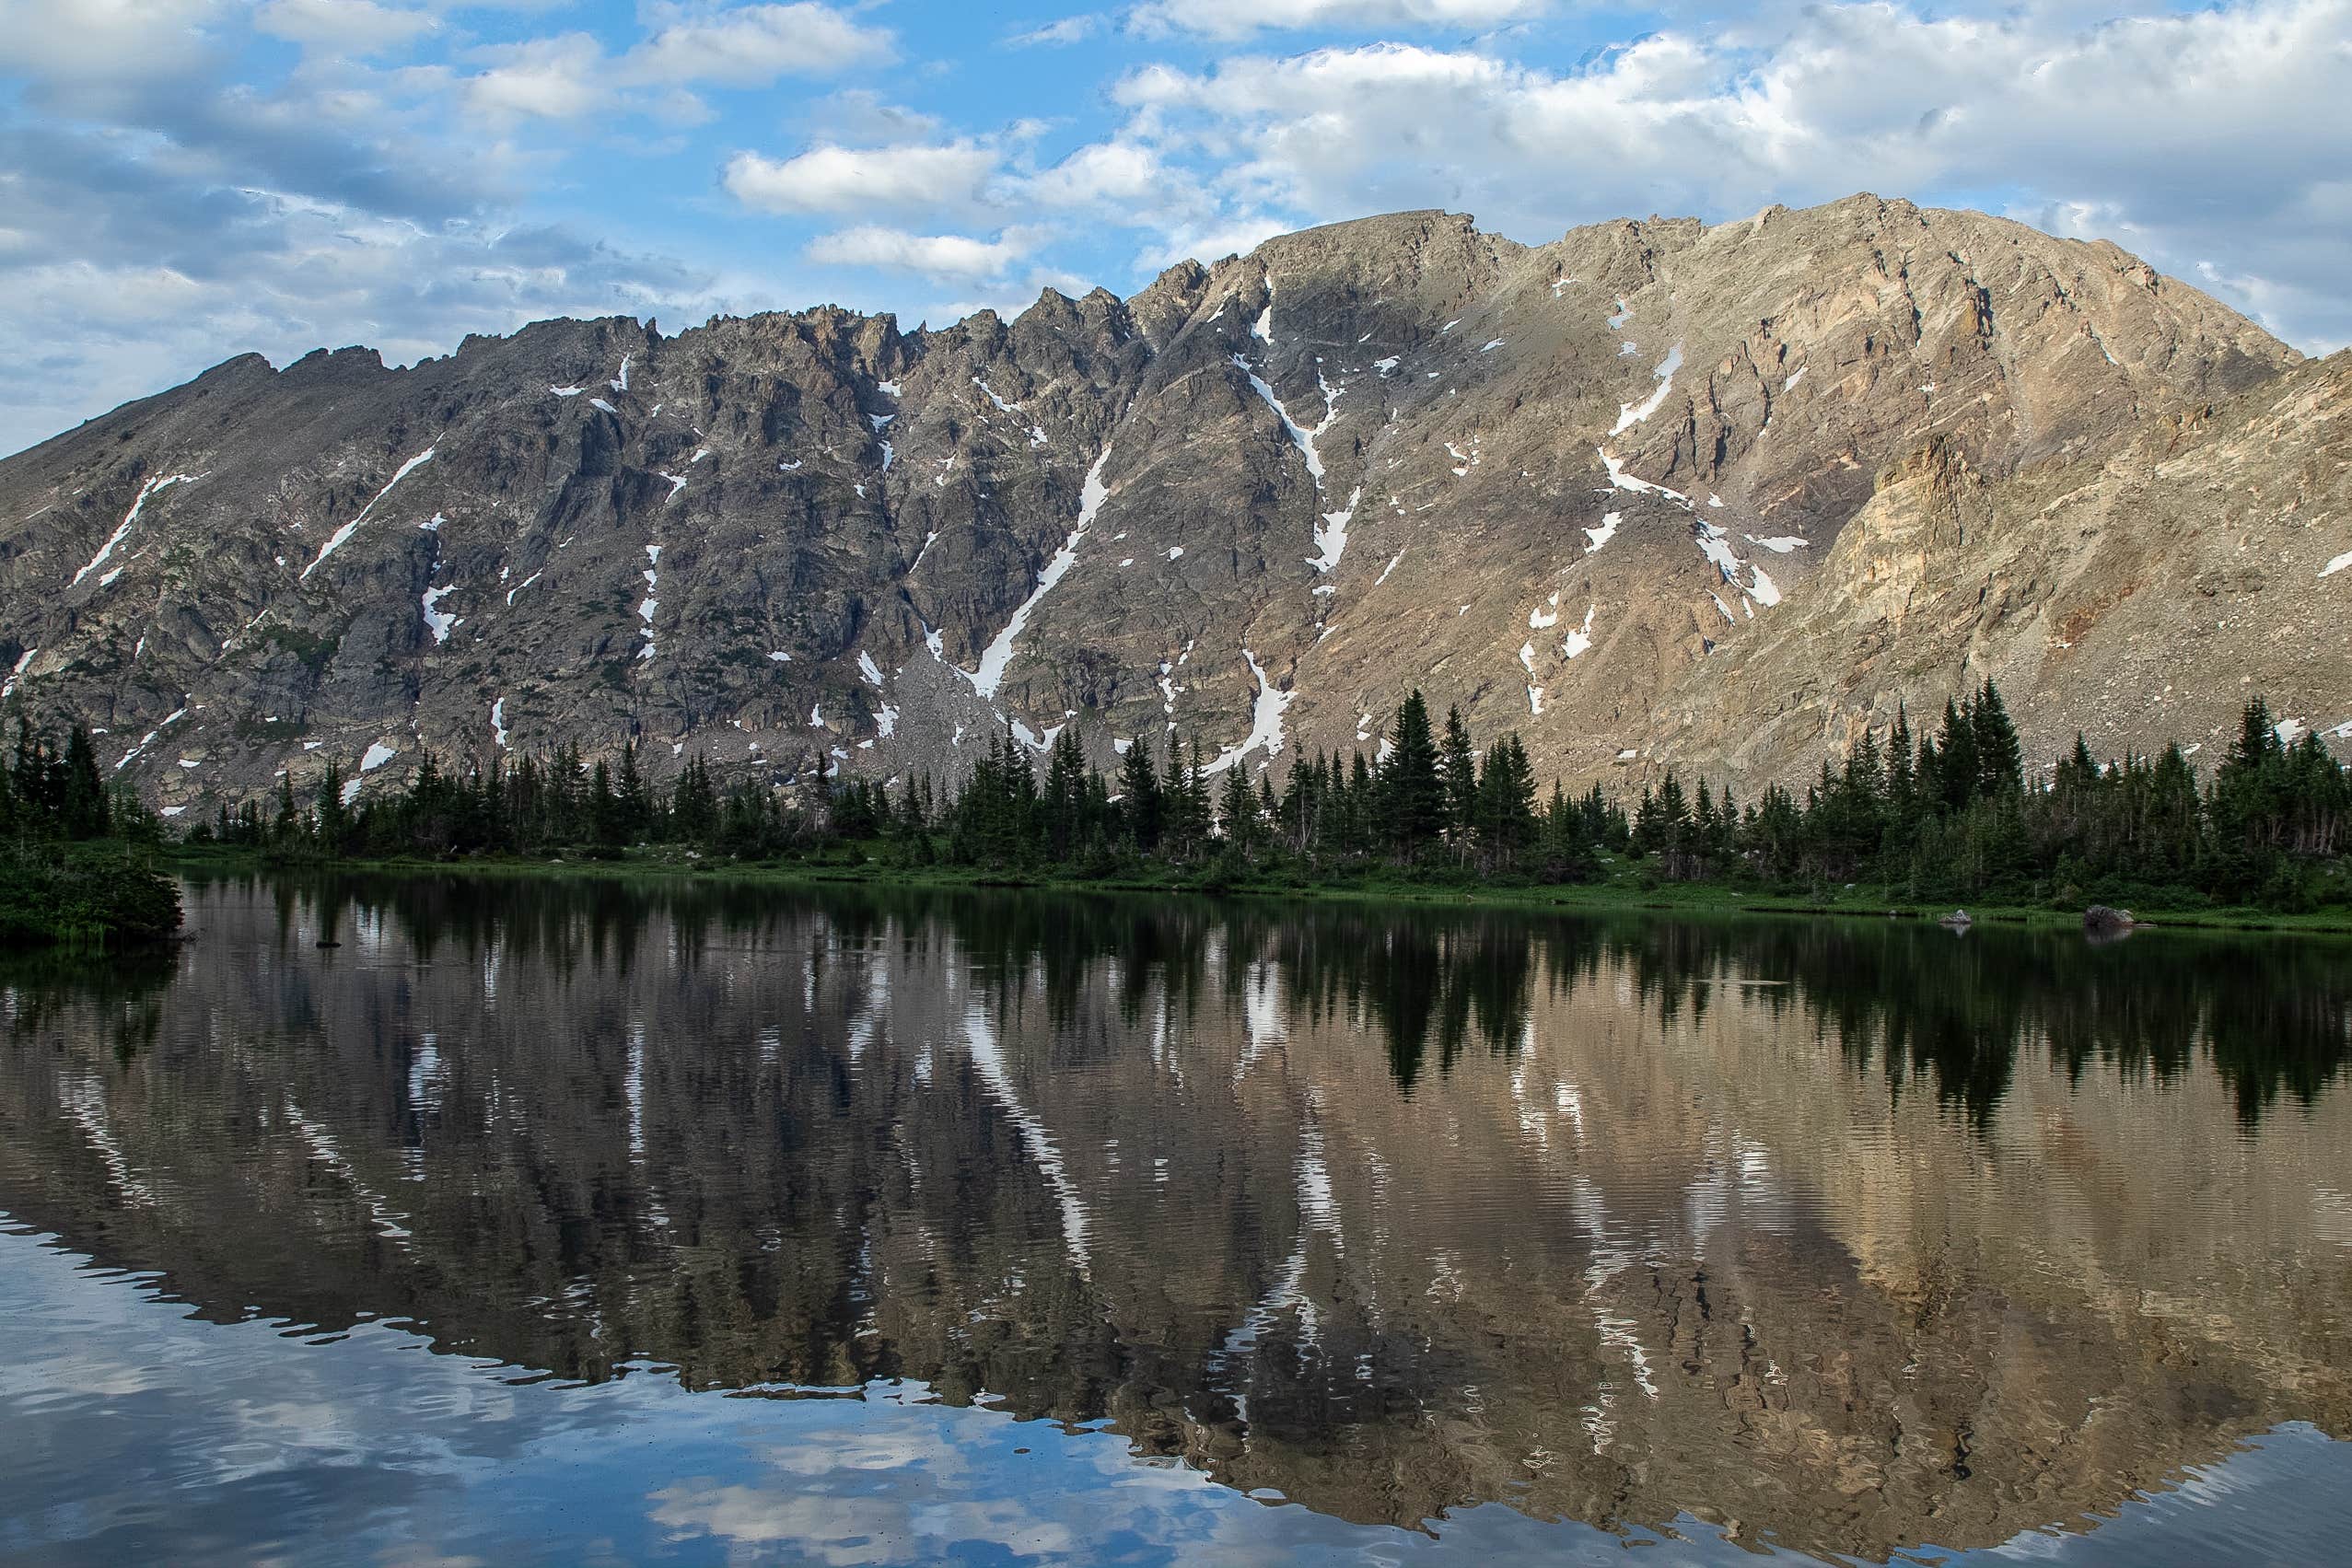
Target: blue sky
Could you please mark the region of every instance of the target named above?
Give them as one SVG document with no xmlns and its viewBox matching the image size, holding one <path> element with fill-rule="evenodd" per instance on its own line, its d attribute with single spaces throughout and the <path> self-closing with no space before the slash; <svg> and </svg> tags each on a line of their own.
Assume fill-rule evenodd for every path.
<svg viewBox="0 0 2352 1568">
<path fill-rule="evenodd" d="M 283 362 L 314 346 L 368 343 L 401 363 L 549 314 L 632 312 L 677 329 L 712 315 L 833 302 L 940 323 L 982 305 L 1015 310 L 1046 286 L 1132 292 L 1182 255 L 1210 260 L 1286 228 L 1398 208 L 1444 205 L 1527 241 L 1609 216 L 1693 214 L 1712 221 L 1868 191 L 2003 212 L 2062 233 L 2113 238 L 2317 352 L 2352 338 L 2352 0 L 2260 0 L 2211 9 L 2072 3 L 1585 6 L 1567 0 L 1139 0 L 1101 9 L 906 0 L 0 0 L 0 452 L 14 449 L 249 349 Z"/>
</svg>

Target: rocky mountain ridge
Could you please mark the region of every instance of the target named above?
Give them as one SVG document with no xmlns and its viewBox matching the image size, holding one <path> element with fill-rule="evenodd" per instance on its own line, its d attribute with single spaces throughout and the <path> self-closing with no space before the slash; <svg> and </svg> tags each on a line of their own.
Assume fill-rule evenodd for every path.
<svg viewBox="0 0 2352 1568">
<path fill-rule="evenodd" d="M 1414 685 L 1487 734 L 1520 731 L 1542 773 L 1632 782 L 1670 762 L 1756 784 L 1803 776 L 1856 733 L 1995 675 L 2042 754 L 2086 726 L 2104 750 L 2218 733 L 2255 689 L 2300 723 L 2352 739 L 2346 354 L 2314 363 L 2113 246 L 2057 239 L 2006 220 L 1866 197 L 1723 224 L 1621 220 L 1527 248 L 1439 212 L 1394 215 L 1289 235 L 1210 267 L 1182 263 L 1127 301 L 1102 291 L 917 331 L 834 308 L 714 321 L 671 337 L 629 319 L 545 322 L 401 370 L 352 348 L 275 369 L 249 355 L 0 463 L 0 646 L 10 703 L 101 727 L 104 761 L 178 815 L 343 763 L 361 792 L 435 754 L 460 761 L 575 741 L 595 755 L 635 738 L 657 774 L 694 750 L 725 772 L 800 785 L 834 772 L 952 771 L 997 726 L 1037 744 L 1074 722 L 1100 762 L 1135 734 L 1195 742 L 1218 766 L 1282 767 L 1300 749 L 1369 748 Z"/>
</svg>

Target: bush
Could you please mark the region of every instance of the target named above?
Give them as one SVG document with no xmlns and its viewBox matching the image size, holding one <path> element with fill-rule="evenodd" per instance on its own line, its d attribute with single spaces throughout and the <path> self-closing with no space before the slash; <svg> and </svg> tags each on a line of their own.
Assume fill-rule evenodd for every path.
<svg viewBox="0 0 2352 1568">
<path fill-rule="evenodd" d="M 0 946 L 23 947 L 58 944 L 121 947 L 159 941 L 178 931 L 183 918 L 177 883 L 157 872 L 144 856 L 110 843 L 21 846 L 0 857 Z"/>
</svg>

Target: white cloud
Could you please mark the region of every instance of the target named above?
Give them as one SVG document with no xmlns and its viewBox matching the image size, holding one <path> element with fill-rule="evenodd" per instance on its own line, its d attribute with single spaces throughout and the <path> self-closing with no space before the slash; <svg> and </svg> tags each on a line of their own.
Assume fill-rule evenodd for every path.
<svg viewBox="0 0 2352 1568">
<path fill-rule="evenodd" d="M 253 25 L 262 32 L 301 44 L 308 50 L 363 56 L 380 53 L 412 42 L 438 27 L 437 19 L 427 13 L 385 6 L 371 0 L 264 0 L 253 13 Z"/>
<path fill-rule="evenodd" d="M 1237 39 L 1260 30 L 1315 29 L 1368 31 L 1410 29 L 1477 30 L 1531 18 L 1549 9 L 1549 0 L 1147 0 L 1130 14 L 1130 25 L 1143 34 L 1193 33 L 1221 39 Z"/>
<path fill-rule="evenodd" d="M 138 259 L 136 229 L 118 235 L 120 254 L 103 259 L 56 256 L 0 267 L 0 340 L 17 345 L 21 373 L 0 378 L 0 454 L 15 450 L 75 421 L 172 385 L 240 351 L 261 351 L 281 366 L 318 346 L 366 343 L 394 364 L 449 352 L 467 332 L 500 333 L 553 315 L 659 315 L 672 323 L 742 308 L 744 296 L 704 273 L 660 257 L 629 253 L 553 228 L 456 223 L 432 227 L 304 199 L 249 192 L 193 207 L 160 200 L 164 227 L 203 223 L 210 270 Z"/>
<path fill-rule="evenodd" d="M 1023 181 L 1024 193 L 1032 199 L 1054 206 L 1067 207 L 1152 201 L 1165 203 L 1173 176 L 1152 149 L 1134 143 L 1114 140 L 1083 146 L 1058 164 Z"/>
<path fill-rule="evenodd" d="M 1030 30 L 1015 34 L 1006 40 L 1008 44 L 1024 47 L 1069 45 L 1093 36 L 1103 29 L 1104 19 L 1100 13 L 1085 13 L 1062 18 Z"/>
<path fill-rule="evenodd" d="M 186 71 L 192 48 L 204 41 L 206 26 L 223 17 L 223 0 L 0 0 L 0 70 L 23 74 L 51 83 L 124 81 Z"/>
<path fill-rule="evenodd" d="M 585 116 L 608 103 L 603 51 L 596 39 L 585 33 L 572 33 L 486 49 L 481 57 L 491 63 L 490 68 L 466 79 L 464 90 L 468 104 L 477 114 L 496 121 L 530 118 L 570 120 Z"/>
<path fill-rule="evenodd" d="M 992 241 L 954 234 L 922 235 L 878 226 L 864 226 L 820 236 L 809 242 L 803 252 L 809 261 L 826 264 L 868 267 L 913 273 L 940 281 L 972 281 L 1000 277 L 1030 253 L 1031 247 L 1026 236 L 1009 229 Z"/>
<path fill-rule="evenodd" d="M 1155 271 L 1188 259 L 1210 263 L 1229 255 L 1245 255 L 1268 239 L 1299 226 L 1294 222 L 1263 214 L 1243 214 L 1226 221 L 1177 226 L 1167 231 L 1161 240 L 1143 252 L 1141 260 Z"/>
<path fill-rule="evenodd" d="M 823 145 L 781 162 L 745 151 L 729 159 L 722 180 L 727 190 L 745 205 L 771 213 L 830 213 L 870 210 L 874 207 L 963 210 L 977 202 L 999 162 L 996 151 L 970 140 L 951 144 L 867 149 Z"/>
<path fill-rule="evenodd" d="M 629 53 L 623 70 L 629 80 L 681 86 L 698 84 L 734 87 L 762 87 L 786 75 L 825 75 L 854 68 L 886 64 L 893 55 L 892 35 L 888 30 L 862 26 L 834 8 L 803 0 L 796 4 L 761 5 L 722 9 L 662 6 L 659 12 L 669 22 Z"/>
<path fill-rule="evenodd" d="M 1659 211 L 1729 218 L 1776 200 L 1801 205 L 1867 189 L 1928 201 L 1999 183 L 2023 192 L 2020 211 L 2094 212 L 2101 231 L 2265 318 L 2274 330 L 2311 345 L 2352 336 L 2341 280 L 2352 230 L 2338 188 L 2352 162 L 2352 0 L 2256 0 L 2226 9 L 2140 17 L 2086 29 L 2034 13 L 1925 18 L 1897 4 L 1816 6 L 1718 34 L 1657 33 L 1566 73 L 1531 69 L 1485 51 L 1383 43 L 1277 58 L 1243 54 L 1195 72 L 1154 64 L 1129 74 L 1113 91 L 1133 115 L 1126 135 L 1164 157 L 1204 161 L 1224 213 L 1279 213 L 1314 221 L 1438 203 L 1475 213 L 1490 228 L 1539 240 L 1573 223 Z"/>
</svg>

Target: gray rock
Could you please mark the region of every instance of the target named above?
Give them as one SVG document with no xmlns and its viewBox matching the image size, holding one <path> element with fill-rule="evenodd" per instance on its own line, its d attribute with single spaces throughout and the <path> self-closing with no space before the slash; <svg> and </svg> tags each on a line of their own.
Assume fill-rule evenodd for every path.
<svg viewBox="0 0 2352 1568">
<path fill-rule="evenodd" d="M 275 369 L 248 355 L 0 463 L 0 660 L 16 668 L 6 703 L 99 726 L 105 761 L 169 811 L 202 813 L 339 761 L 371 791 L 434 752 L 452 763 L 570 742 L 608 756 L 634 739 L 657 777 L 699 750 L 723 773 L 802 786 L 832 772 L 955 772 L 998 726 L 1036 741 L 1076 723 L 1098 763 L 1135 734 L 1277 772 L 1303 749 L 1370 748 L 1408 689 L 1461 709 L 1482 737 L 1519 730 L 1541 772 L 1629 789 L 1668 763 L 1758 786 L 1803 777 L 1862 732 L 1995 676 L 2038 756 L 2088 727 L 2102 750 L 2221 733 L 2251 690 L 2316 728 L 2350 721 L 2352 572 L 2319 575 L 2346 548 L 2349 355 L 2310 364 L 2247 321 L 2110 246 L 2057 239 L 2005 220 L 1862 197 L 1708 227 L 1688 219 L 1611 222 L 1531 249 L 1441 213 L 1402 214 L 1277 238 L 1249 256 L 1174 267 L 1129 301 L 1098 291 L 919 332 L 836 308 L 713 321 L 673 337 L 627 319 L 543 322 L 399 371 L 356 348 Z"/>
</svg>

